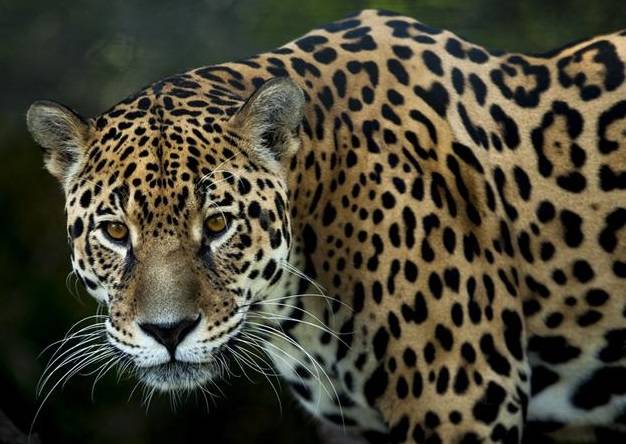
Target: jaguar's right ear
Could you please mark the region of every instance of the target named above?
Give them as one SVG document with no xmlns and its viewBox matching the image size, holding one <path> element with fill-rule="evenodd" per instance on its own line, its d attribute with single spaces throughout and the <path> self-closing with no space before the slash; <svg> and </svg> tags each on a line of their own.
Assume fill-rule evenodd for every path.
<svg viewBox="0 0 626 444">
<path fill-rule="evenodd" d="M 34 140 L 42 147 L 44 154 L 44 164 L 48 171 L 59 180 L 64 187 L 80 163 L 87 148 L 87 142 L 90 126 L 88 121 L 66 106 L 50 101 L 36 101 L 29 108 L 27 114 L 27 126 Z"/>
</svg>

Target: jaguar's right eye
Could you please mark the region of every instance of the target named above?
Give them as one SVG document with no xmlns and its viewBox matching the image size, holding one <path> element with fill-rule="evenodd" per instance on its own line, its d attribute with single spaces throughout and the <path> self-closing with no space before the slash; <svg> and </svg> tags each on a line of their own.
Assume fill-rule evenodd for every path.
<svg viewBox="0 0 626 444">
<path fill-rule="evenodd" d="M 103 230 L 107 237 L 114 242 L 120 243 L 124 243 L 128 240 L 129 230 L 127 226 L 123 223 L 114 221 L 104 223 Z"/>
<path fill-rule="evenodd" d="M 228 223 L 225 216 L 221 214 L 217 214 L 211 216 L 206 219 L 204 224 L 206 233 L 211 237 L 216 237 L 224 233 L 224 232 L 228 227 Z"/>
</svg>

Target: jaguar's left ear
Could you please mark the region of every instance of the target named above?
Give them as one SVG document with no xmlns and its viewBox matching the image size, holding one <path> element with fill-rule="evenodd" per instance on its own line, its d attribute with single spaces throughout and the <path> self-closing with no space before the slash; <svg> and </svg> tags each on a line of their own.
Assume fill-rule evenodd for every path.
<svg viewBox="0 0 626 444">
<path fill-rule="evenodd" d="M 274 159 L 280 161 L 290 158 L 298 150 L 300 143 L 296 133 L 297 127 L 302 122 L 305 100 L 303 91 L 293 80 L 284 77 L 270 79 L 258 88 L 247 100 L 241 108 L 233 117 L 234 124 L 242 130 L 252 144 L 251 149 L 262 157 Z"/>
</svg>

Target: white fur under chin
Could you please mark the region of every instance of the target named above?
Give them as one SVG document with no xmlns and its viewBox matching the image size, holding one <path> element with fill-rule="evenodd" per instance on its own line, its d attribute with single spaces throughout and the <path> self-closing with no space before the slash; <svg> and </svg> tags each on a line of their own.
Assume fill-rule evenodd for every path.
<svg viewBox="0 0 626 444">
<path fill-rule="evenodd" d="M 138 368 L 138 377 L 147 385 L 163 392 L 180 391 L 190 391 L 198 388 L 216 376 L 215 368 L 207 364 L 195 364 L 174 362 L 147 368 Z"/>
</svg>

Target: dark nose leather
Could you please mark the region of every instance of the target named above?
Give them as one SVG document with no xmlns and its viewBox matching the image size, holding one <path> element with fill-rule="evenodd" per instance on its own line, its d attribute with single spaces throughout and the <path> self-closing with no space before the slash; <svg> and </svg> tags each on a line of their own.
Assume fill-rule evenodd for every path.
<svg viewBox="0 0 626 444">
<path fill-rule="evenodd" d="M 195 319 L 184 319 L 172 324 L 167 324 L 145 323 L 140 324 L 140 328 L 150 336 L 154 338 L 158 342 L 166 347 L 172 359 L 174 359 L 176 347 L 189 333 L 193 331 L 200 321 L 200 315 Z"/>
</svg>

